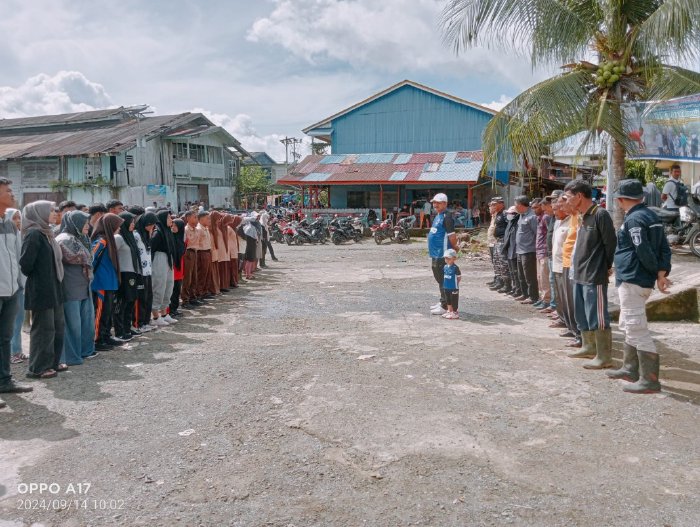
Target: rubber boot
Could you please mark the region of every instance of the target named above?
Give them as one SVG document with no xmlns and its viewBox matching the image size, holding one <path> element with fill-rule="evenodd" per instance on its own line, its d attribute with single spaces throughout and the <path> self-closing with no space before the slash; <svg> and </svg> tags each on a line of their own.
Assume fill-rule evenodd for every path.
<svg viewBox="0 0 700 527">
<path fill-rule="evenodd" d="M 571 358 L 586 358 L 593 359 L 596 355 L 596 344 L 595 331 L 581 331 L 582 347 L 576 351 L 568 353 L 567 356 Z"/>
<path fill-rule="evenodd" d="M 613 367 L 612 354 L 612 329 L 595 330 L 596 350 L 596 355 L 594 359 L 583 364 L 584 369 L 604 369 Z"/>
<path fill-rule="evenodd" d="M 494 281 L 493 285 L 489 286 L 489 289 L 492 290 L 496 290 L 501 288 L 503 284 L 502 280 L 499 278 L 498 278 Z"/>
<path fill-rule="evenodd" d="M 655 353 L 637 350 L 640 372 L 640 377 L 637 382 L 632 384 L 623 386 L 623 390 L 628 393 L 643 394 L 656 393 L 661 390 L 661 386 L 659 382 L 659 366 L 660 364 L 659 355 Z"/>
<path fill-rule="evenodd" d="M 511 292 L 512 288 L 511 287 L 511 282 L 509 278 L 504 278 L 503 281 L 503 286 L 499 289 L 496 291 L 499 293 L 507 294 Z"/>
<path fill-rule="evenodd" d="M 639 378 L 639 362 L 637 349 L 626 342 L 623 348 L 623 363 L 621 368 L 616 370 L 610 370 L 605 372 L 607 377 L 611 379 L 621 379 L 630 382 L 636 382 Z"/>
</svg>

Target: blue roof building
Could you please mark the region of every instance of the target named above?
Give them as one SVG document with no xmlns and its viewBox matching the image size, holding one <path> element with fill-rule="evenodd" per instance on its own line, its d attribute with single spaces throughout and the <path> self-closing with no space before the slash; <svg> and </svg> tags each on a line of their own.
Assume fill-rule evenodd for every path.
<svg viewBox="0 0 700 527">
<path fill-rule="evenodd" d="M 437 191 L 444 192 L 452 199 L 469 203 L 473 201 L 471 188 L 476 182 L 482 163 L 480 155 L 472 156 L 479 159 L 468 164 L 449 162 L 461 152 L 481 153 L 483 131 L 496 112 L 483 106 L 408 80 L 404 80 L 304 129 L 314 142 L 330 145 L 331 153 L 326 159 L 312 155 L 294 168 L 281 182 L 302 187 L 308 187 L 312 195 L 321 187 L 328 187 L 331 205 L 335 208 L 348 207 L 350 201 L 345 196 L 365 195 L 364 207 L 385 209 L 387 203 L 401 207 L 407 203 L 424 200 Z M 416 169 L 425 175 L 401 180 L 394 174 L 400 155 L 406 156 L 406 162 L 415 154 L 430 154 L 451 169 L 450 178 L 436 178 L 429 163 Z M 508 169 L 495 173 L 500 181 L 508 181 Z M 319 168 L 313 174 L 303 173 L 312 163 Z M 353 171 L 353 178 L 338 175 L 339 171 Z M 358 162 L 346 155 L 360 155 Z M 352 199 L 355 206 L 362 200 Z M 381 154 L 370 159 L 368 154 Z M 335 163 L 342 166 L 331 169 Z M 388 201 L 385 194 L 391 195 Z"/>
</svg>

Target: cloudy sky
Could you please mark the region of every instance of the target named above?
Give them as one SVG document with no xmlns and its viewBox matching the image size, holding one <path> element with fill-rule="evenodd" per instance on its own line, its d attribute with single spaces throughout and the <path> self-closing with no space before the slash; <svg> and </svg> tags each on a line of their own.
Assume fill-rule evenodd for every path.
<svg viewBox="0 0 700 527">
<path fill-rule="evenodd" d="M 526 59 L 479 48 L 458 57 L 442 44 L 437 22 L 444 0 L 119 0 L 2 0 L 0 56 L 0 118 L 67 112 L 145 103 L 151 105 L 158 114 L 200 110 L 225 127 L 251 151 L 265 150 L 278 159 L 284 159 L 284 149 L 278 140 L 285 136 L 302 137 L 301 129 L 403 79 L 410 79 L 478 103 L 498 106 L 548 73 L 532 71 Z"/>
</svg>

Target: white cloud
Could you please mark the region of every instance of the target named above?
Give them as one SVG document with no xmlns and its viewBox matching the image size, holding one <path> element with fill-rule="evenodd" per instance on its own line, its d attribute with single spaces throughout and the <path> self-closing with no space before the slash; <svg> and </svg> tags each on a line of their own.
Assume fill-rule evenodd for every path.
<svg viewBox="0 0 700 527">
<path fill-rule="evenodd" d="M 512 54 L 481 48 L 470 49 L 458 57 L 442 42 L 438 21 L 444 2 L 436 0 L 385 0 L 381 2 L 374 0 L 358 0 L 351 2 L 339 0 L 274 0 L 275 8 L 267 17 L 258 18 L 247 34 L 248 41 L 278 45 L 314 66 L 338 63 L 346 64 L 357 70 L 368 69 L 383 73 L 420 72 L 459 77 L 488 74 L 492 80 L 504 80 L 524 88 L 532 83 L 533 75 L 528 60 Z"/>
<path fill-rule="evenodd" d="M 502 94 L 498 100 L 495 100 L 489 103 L 481 103 L 481 105 L 492 109 L 496 111 L 500 111 L 508 104 L 514 99 L 512 97 Z"/>
<path fill-rule="evenodd" d="M 89 80 L 82 73 L 75 71 L 60 71 L 53 76 L 42 73 L 28 79 L 18 87 L 0 86 L 0 117 L 9 118 L 40 115 L 79 112 L 116 106 L 102 85 Z"/>
<path fill-rule="evenodd" d="M 216 113 L 199 108 L 192 110 L 203 114 L 217 125 L 223 127 L 237 139 L 240 141 L 244 148 L 250 152 L 265 152 L 278 162 L 284 162 L 285 158 L 285 146 L 280 142 L 285 136 L 276 134 L 261 135 L 254 126 L 253 120 L 248 114 L 238 114 L 233 117 L 227 114 L 221 113 Z M 307 139 L 301 147 L 297 147 L 297 151 L 302 153 L 302 157 L 310 153 L 310 149 Z M 290 162 L 291 160 L 291 150 L 290 152 Z"/>
</svg>

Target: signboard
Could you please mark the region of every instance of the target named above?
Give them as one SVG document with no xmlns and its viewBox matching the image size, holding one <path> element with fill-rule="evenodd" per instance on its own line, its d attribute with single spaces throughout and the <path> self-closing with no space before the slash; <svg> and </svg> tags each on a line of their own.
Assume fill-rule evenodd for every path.
<svg viewBox="0 0 700 527">
<path fill-rule="evenodd" d="M 675 160 L 700 162 L 700 94 L 656 103 L 632 103 L 623 105 L 624 124 L 629 138 L 638 146 L 638 151 L 633 153 L 631 157 Z"/>
<path fill-rule="evenodd" d="M 153 203 L 157 204 L 157 206 L 166 206 L 167 189 L 167 185 L 147 185 L 146 191 L 147 197 L 147 202 L 149 205 Z"/>
</svg>

